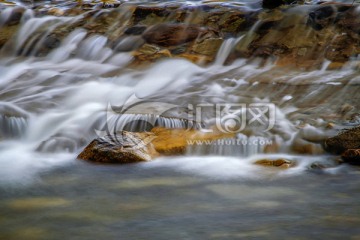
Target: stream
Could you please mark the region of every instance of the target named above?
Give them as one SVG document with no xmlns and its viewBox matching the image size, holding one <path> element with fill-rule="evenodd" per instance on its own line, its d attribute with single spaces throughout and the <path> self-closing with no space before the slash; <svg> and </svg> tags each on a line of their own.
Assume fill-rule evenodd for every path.
<svg viewBox="0 0 360 240">
<path fill-rule="evenodd" d="M 317 138 L 335 135 L 339 130 L 359 125 L 360 117 L 354 113 L 360 109 L 360 77 L 358 68 L 352 62 L 337 70 L 328 70 L 329 62 L 324 62 L 320 69 L 308 71 L 289 68 L 278 68 L 273 59 L 263 60 L 256 58 L 250 60 L 239 58 L 228 65 L 226 61 L 237 44 L 247 37 L 249 32 L 224 40 L 212 64 L 199 65 L 182 58 L 163 59 L 140 67 L 129 67 L 128 63 L 133 59 L 132 53 L 119 51 L 108 46 L 110 35 L 88 35 L 88 29 L 75 28 L 54 48 L 45 52 L 42 46 L 52 44 L 41 33 L 50 33 L 61 26 L 72 26 L 85 16 L 81 14 L 74 16 L 35 16 L 33 10 L 27 8 L 22 17 L 20 26 L 15 35 L 0 50 L 0 239 L 252 239 L 360 239 L 359 168 L 345 164 L 335 165 L 337 157 L 323 152 Z M 140 106 L 131 110 L 138 114 L 161 112 L 161 106 L 168 104 L 176 108 L 166 113 L 177 118 L 189 117 L 181 110 L 189 106 L 225 104 L 261 104 L 274 106 L 276 122 L 273 128 L 266 132 L 256 126 L 246 128 L 254 137 L 275 142 L 281 147 L 278 153 L 267 153 L 262 146 L 250 145 L 251 137 L 245 137 L 248 143 L 240 145 L 198 146 L 188 148 L 185 156 L 161 157 L 150 162 L 126 165 L 99 165 L 75 159 L 84 147 L 104 130 L 110 109 L 128 104 L 132 98 L 155 104 Z M 282 158 L 296 161 L 296 167 L 284 170 L 254 166 L 253 161 L 266 158 L 275 159 Z M 304 138 L 315 144 L 312 152 L 302 154 L 293 150 L 302 144 Z M 216 121 L 213 111 L 204 107 L 204 124 L 211 127 Z M 163 122 L 164 127 L 180 126 L 176 119 Z M 246 0 L 236 3 L 253 8 L 260 7 Z M 312 169 L 313 164 L 330 165 L 324 170 Z M 49 1 L 50 5 L 63 4 L 64 9 L 68 7 L 62 0 L 57 3 Z M 8 1 L 27 7 L 27 2 Z M 125 13 L 121 17 L 124 22 L 127 17 Z M 329 122 L 335 126 L 329 129 Z M 2 11 L 0 19 L 5 16 Z"/>
</svg>

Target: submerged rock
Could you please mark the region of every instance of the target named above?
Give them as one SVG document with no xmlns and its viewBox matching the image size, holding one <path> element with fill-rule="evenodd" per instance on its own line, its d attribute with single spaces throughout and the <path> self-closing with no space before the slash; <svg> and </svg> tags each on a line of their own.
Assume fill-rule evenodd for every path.
<svg viewBox="0 0 360 240">
<path fill-rule="evenodd" d="M 356 127 L 356 128 L 351 129 L 341 133 L 334 137 L 328 138 L 324 143 L 324 147 L 328 152 L 336 154 L 341 154 L 350 149 L 360 149 L 360 127 Z"/>
</svg>

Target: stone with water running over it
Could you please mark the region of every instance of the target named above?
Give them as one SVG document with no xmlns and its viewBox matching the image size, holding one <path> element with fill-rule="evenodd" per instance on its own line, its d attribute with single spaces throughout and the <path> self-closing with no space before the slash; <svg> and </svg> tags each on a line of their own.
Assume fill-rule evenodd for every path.
<svg viewBox="0 0 360 240">
<path fill-rule="evenodd" d="M 152 160 L 155 157 L 159 155 L 154 148 L 154 146 L 150 143 L 154 136 L 154 134 L 145 132 L 143 133 L 137 133 L 122 131 L 116 136 L 107 136 L 102 138 L 98 138 L 94 140 L 79 154 L 78 158 L 81 159 L 101 163 L 114 163 L 123 164 L 139 162 Z"/>
<path fill-rule="evenodd" d="M 160 127 L 155 127 L 149 132 L 131 132 L 123 131 L 114 136 L 108 136 L 94 140 L 79 154 L 78 158 L 81 159 L 101 163 L 114 163 L 123 164 L 149 161 L 161 155 L 180 155 L 185 153 L 186 149 L 189 144 L 189 140 L 196 144 L 200 144 L 219 139 L 230 138 L 234 137 L 234 134 L 229 134 L 218 132 L 208 133 L 204 133 L 198 130 L 180 129 L 171 129 Z"/>
<path fill-rule="evenodd" d="M 255 162 L 256 166 L 257 165 L 268 167 L 278 167 L 284 169 L 290 168 L 291 167 L 295 165 L 294 162 L 284 159 L 278 159 L 274 160 L 268 159 L 262 159 Z"/>
</svg>

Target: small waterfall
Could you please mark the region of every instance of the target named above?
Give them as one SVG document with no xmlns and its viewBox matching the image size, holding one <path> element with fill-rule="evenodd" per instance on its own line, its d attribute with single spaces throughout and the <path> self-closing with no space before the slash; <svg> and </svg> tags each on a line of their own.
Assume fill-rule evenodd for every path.
<svg viewBox="0 0 360 240">
<path fill-rule="evenodd" d="M 34 17 L 34 13 L 30 10 L 26 10 L 21 19 L 22 24 L 16 35 L 13 37 L 14 39 L 8 41 L 4 47 L 0 50 L 0 55 L 10 56 L 23 55 L 30 55 L 35 56 L 40 52 L 43 47 L 46 40 L 50 41 L 48 38 L 51 33 L 58 27 L 65 24 L 70 24 L 75 22 L 81 19 L 83 17 L 81 15 L 76 17 L 63 17 L 47 16 L 39 18 L 40 17 Z M 52 45 L 55 43 L 48 43 L 48 45 Z"/>
<path fill-rule="evenodd" d="M 219 50 L 215 59 L 215 61 L 214 65 L 224 65 L 227 59 L 237 43 L 239 43 L 244 36 L 244 35 L 237 38 L 230 38 L 224 41 Z"/>
<path fill-rule="evenodd" d="M 104 134 L 113 133 L 124 130 L 125 131 L 132 131 L 137 132 L 150 131 L 154 127 L 176 128 L 191 129 L 193 128 L 198 129 L 202 126 L 200 123 L 195 123 L 191 121 L 184 119 L 165 117 L 149 114 L 122 114 L 116 115 L 111 117 L 107 119 L 106 126 L 104 126 L 105 130 Z"/>
<path fill-rule="evenodd" d="M 79 48 L 75 57 L 92 61 L 95 61 L 102 62 L 108 58 L 112 55 L 112 50 L 106 47 L 107 39 L 106 37 L 98 35 L 96 35 L 88 38 L 84 41 L 83 42 Z"/>
<path fill-rule="evenodd" d="M 0 141 L 2 137 L 6 139 L 10 138 L 14 138 L 21 137 L 27 129 L 28 123 L 26 118 L 20 117 L 8 116 L 0 115 Z"/>
<path fill-rule="evenodd" d="M 0 102 L 0 140 L 2 140 L 12 138 L 18 138 L 23 136 L 28 126 L 28 122 L 29 114 L 25 111 L 18 107 L 14 104 L 4 102 Z"/>
<path fill-rule="evenodd" d="M 68 59 L 78 47 L 82 40 L 86 37 L 87 33 L 85 30 L 81 29 L 76 29 L 76 30 L 70 33 L 63 41 L 59 48 L 58 48 L 53 51 L 48 55 L 48 59 L 52 60 L 53 62 L 57 62 L 59 63 L 64 61 Z"/>
<path fill-rule="evenodd" d="M 5 23 L 6 25 L 6 23 L 12 14 L 14 9 L 15 8 L 8 8 L 4 9 L 4 10 L 0 12 L 0 29 Z"/>
</svg>

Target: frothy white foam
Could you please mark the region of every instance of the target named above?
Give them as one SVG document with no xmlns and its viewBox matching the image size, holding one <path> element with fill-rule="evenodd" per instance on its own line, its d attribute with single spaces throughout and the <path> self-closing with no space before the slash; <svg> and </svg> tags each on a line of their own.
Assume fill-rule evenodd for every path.
<svg viewBox="0 0 360 240">
<path fill-rule="evenodd" d="M 320 163 L 327 164 L 327 159 L 322 156 L 301 156 L 282 154 L 278 154 L 274 155 L 257 155 L 245 158 L 237 157 L 213 156 L 171 157 L 161 158 L 155 161 L 142 164 L 142 167 L 147 168 L 168 168 L 181 173 L 195 175 L 203 176 L 216 179 L 262 179 L 287 177 L 299 175 L 310 169 L 311 164 L 316 163 Z M 274 167 L 266 167 L 255 165 L 254 162 L 261 159 L 278 159 L 280 158 L 291 160 L 295 162 L 295 166 L 288 169 L 281 169 Z M 343 167 L 332 167 L 325 171 L 329 173 L 336 173 L 343 170 Z"/>
</svg>

